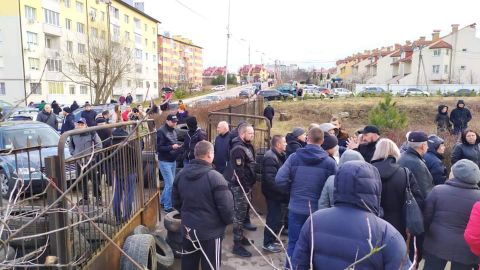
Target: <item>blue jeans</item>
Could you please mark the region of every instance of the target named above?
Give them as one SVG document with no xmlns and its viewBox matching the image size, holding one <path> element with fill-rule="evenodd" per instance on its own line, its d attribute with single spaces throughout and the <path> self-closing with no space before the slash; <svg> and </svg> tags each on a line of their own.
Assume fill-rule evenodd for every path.
<svg viewBox="0 0 480 270">
<path fill-rule="evenodd" d="M 135 173 L 130 173 L 126 179 L 121 175 L 117 175 L 117 180 L 115 183 L 115 188 L 113 198 L 113 211 L 117 222 L 125 221 L 129 218 L 131 214 L 134 201 L 134 188 L 136 177 Z M 123 210 L 122 212 L 121 205 L 123 201 Z"/>
<path fill-rule="evenodd" d="M 294 213 L 291 211 L 289 211 L 288 218 L 288 242 L 287 253 L 290 258 L 292 258 L 295 246 L 300 234 L 302 227 L 306 221 L 308 219 L 309 215 L 298 214 Z M 287 267 L 288 269 L 288 265 L 287 263 Z M 287 262 L 288 264 L 288 259 Z"/>
<path fill-rule="evenodd" d="M 163 206 L 165 210 L 169 210 L 172 209 L 172 202 L 171 197 L 172 191 L 173 181 L 175 177 L 176 166 L 176 162 L 175 161 L 171 162 L 162 161 L 158 161 L 160 171 L 162 176 L 164 180 L 164 189 L 161 195 L 160 202 Z"/>
</svg>

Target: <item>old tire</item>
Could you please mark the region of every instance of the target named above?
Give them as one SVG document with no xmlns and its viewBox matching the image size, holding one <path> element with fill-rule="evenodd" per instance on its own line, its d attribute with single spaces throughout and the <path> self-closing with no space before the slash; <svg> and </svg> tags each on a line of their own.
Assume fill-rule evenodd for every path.
<svg viewBox="0 0 480 270">
<path fill-rule="evenodd" d="M 15 231 L 19 230 L 22 226 L 34 219 L 35 217 L 42 209 L 41 207 L 33 206 L 25 206 L 23 207 L 13 207 L 10 213 L 10 218 L 7 219 L 7 224 L 11 231 Z M 17 236 L 19 237 L 39 234 L 40 233 L 44 233 L 48 231 L 48 218 L 44 215 L 35 220 L 36 221 L 23 229 Z M 16 247 L 35 248 L 46 244 L 47 240 L 47 236 L 46 235 L 42 236 L 28 239 L 18 240 L 13 240 L 8 243 L 12 246 Z"/>
<path fill-rule="evenodd" d="M 155 238 L 156 249 L 157 269 L 158 270 L 163 269 L 167 269 L 174 264 L 174 256 L 173 252 L 171 248 L 162 236 L 157 232 L 151 232 L 153 233 L 149 233 Z"/>
<path fill-rule="evenodd" d="M 174 257 L 177 258 L 181 258 L 182 247 L 183 237 L 182 231 L 178 232 L 174 232 L 168 231 L 167 234 L 166 241 L 168 245 L 169 245 L 173 252 Z"/>
<path fill-rule="evenodd" d="M 125 240 L 123 247 L 123 251 L 128 255 L 136 262 L 142 266 L 146 269 L 153 270 L 157 270 L 156 250 L 155 243 L 155 239 L 152 235 L 148 234 L 139 234 L 130 236 Z M 120 263 L 120 270 L 128 270 L 137 269 L 133 263 L 126 257 L 122 255 Z"/>
<path fill-rule="evenodd" d="M 69 239 L 73 239 L 73 259 L 76 261 L 80 259 L 81 258 L 85 258 L 79 262 L 83 262 L 86 258 L 87 259 L 89 254 L 91 250 L 91 246 L 87 239 L 81 234 L 79 230 L 75 229 L 74 229 L 72 233 L 74 237 Z"/>
<path fill-rule="evenodd" d="M 7 244 L 5 249 L 3 245 L 0 249 L 0 262 L 2 262 L 6 260 L 13 260 L 15 257 L 15 249 L 12 247 L 8 245 Z M 173 254 L 172 255 L 173 257 Z"/>
<path fill-rule="evenodd" d="M 148 228 L 146 226 L 142 225 L 138 225 L 138 226 L 134 228 L 133 234 L 135 235 L 140 234 L 149 234 L 150 232 Z"/>
<path fill-rule="evenodd" d="M 104 236 L 104 235 L 100 233 L 94 225 L 88 222 L 76 226 L 85 239 L 89 241 L 100 241 L 107 240 Z M 104 232 L 108 235 L 112 235 L 116 232 L 116 228 L 115 227 L 105 223 L 99 223 L 95 222 L 98 227 Z"/>
<path fill-rule="evenodd" d="M 72 223 L 76 223 L 80 220 L 84 220 L 87 218 L 79 212 L 82 211 L 88 218 L 92 218 L 97 217 L 93 222 L 99 223 L 103 223 L 114 226 L 117 225 L 113 214 L 109 210 L 108 208 L 104 207 L 100 207 L 92 205 L 77 205 L 77 208 L 75 208 L 68 214 Z"/>
<path fill-rule="evenodd" d="M 165 215 L 164 220 L 164 226 L 167 230 L 168 231 L 175 232 L 179 232 L 181 228 L 181 224 L 180 213 L 176 210 Z"/>
</svg>

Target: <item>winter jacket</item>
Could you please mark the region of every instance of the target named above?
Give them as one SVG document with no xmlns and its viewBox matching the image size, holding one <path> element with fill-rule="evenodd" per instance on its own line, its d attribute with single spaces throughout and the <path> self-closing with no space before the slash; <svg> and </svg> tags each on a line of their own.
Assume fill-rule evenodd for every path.
<svg viewBox="0 0 480 270">
<path fill-rule="evenodd" d="M 87 132 L 81 134 L 70 136 L 69 151 L 72 156 L 82 156 L 87 155 L 92 153 L 92 145 L 94 145 L 94 150 L 101 149 L 102 147 L 102 143 L 99 137 L 96 132 Z"/>
<path fill-rule="evenodd" d="M 470 248 L 471 252 L 477 256 L 480 256 L 480 202 L 476 202 L 474 205 L 472 210 L 470 216 L 467 226 L 464 233 L 464 238 L 466 242 Z"/>
<path fill-rule="evenodd" d="M 269 119 L 273 119 L 274 115 L 275 115 L 274 108 L 270 106 L 266 106 L 268 107 L 265 107 L 263 114 L 263 116 Z"/>
<path fill-rule="evenodd" d="M 468 127 L 468 123 L 472 118 L 472 116 L 470 110 L 464 107 L 462 108 L 459 107 L 460 104 L 464 104 L 465 103 L 461 100 L 460 99 L 457 103 L 457 107 L 451 111 L 450 116 L 450 120 L 453 124 L 454 127 L 458 129 L 465 129 Z"/>
<path fill-rule="evenodd" d="M 456 163 L 458 161 L 462 159 L 466 159 L 470 160 L 478 165 L 480 165 L 480 147 L 478 143 L 474 144 L 469 144 L 468 142 L 464 141 L 462 143 L 456 144 L 452 152 L 451 157 L 451 161 L 452 165 Z"/>
<path fill-rule="evenodd" d="M 367 239 L 371 233 L 371 244 L 377 247 L 384 246 L 382 250 L 355 266 L 355 269 L 372 270 L 408 269 L 411 264 L 406 255 L 406 246 L 402 237 L 394 227 L 377 216 L 380 211 L 381 181 L 377 169 L 364 161 L 352 161 L 344 164 L 340 167 L 335 180 L 335 203 L 334 207 L 315 212 L 304 224 L 297 242 L 292 259 L 292 269 L 305 270 L 310 269 L 310 254 L 312 247 L 311 234 L 313 230 L 313 269 L 346 269 L 349 265 L 371 252 Z"/>
<path fill-rule="evenodd" d="M 407 151 L 409 147 L 408 145 L 408 141 L 406 141 L 399 147 L 400 153 L 403 153 Z"/>
<path fill-rule="evenodd" d="M 202 160 L 194 159 L 181 170 L 177 175 L 174 181 L 172 195 L 173 206 L 180 211 L 182 229 L 188 226 L 192 237 L 194 229 L 199 240 L 208 240 L 223 237 L 225 232 L 225 227 L 232 223 L 233 215 L 233 198 L 232 194 L 228 188 L 228 184 L 221 174 L 214 170 L 210 164 Z"/>
<path fill-rule="evenodd" d="M 37 114 L 37 116 L 36 121 L 45 123 L 52 127 L 53 129 L 58 130 L 58 121 L 56 115 L 52 112 L 48 113 L 44 110 L 43 110 Z"/>
<path fill-rule="evenodd" d="M 435 185 L 443 184 L 447 179 L 447 169 L 443 162 L 444 157 L 442 155 L 438 154 L 436 150 L 429 149 L 427 153 L 424 155 L 424 159 L 428 169 L 430 172 L 432 176 L 434 184 Z"/>
<path fill-rule="evenodd" d="M 97 133 L 100 138 L 102 142 L 102 147 L 105 148 L 110 147 L 112 144 L 112 129 L 110 128 L 104 128 L 106 129 L 97 130 Z"/>
<path fill-rule="evenodd" d="M 158 157 L 159 161 L 174 162 L 179 154 L 181 154 L 181 148 L 175 149 L 171 145 L 178 144 L 177 133 L 175 129 L 170 127 L 165 123 L 161 128 L 157 130 L 157 147 Z"/>
<path fill-rule="evenodd" d="M 222 135 L 218 135 L 215 139 L 214 146 L 214 158 L 213 162 L 215 169 L 219 172 L 223 174 L 224 171 L 227 166 L 229 159 L 230 137 L 230 133 L 228 132 Z"/>
<path fill-rule="evenodd" d="M 295 153 L 291 155 L 277 173 L 275 180 L 278 186 L 285 192 L 290 194 L 290 199 L 288 209 L 292 212 L 297 214 L 306 215 L 310 215 L 309 203 L 313 214 L 318 208 L 318 202 L 325 183 L 328 177 L 335 174 L 337 170 L 336 162 L 319 145 L 308 144 L 305 148 L 298 149 Z"/>
<path fill-rule="evenodd" d="M 71 111 L 73 112 L 79 108 L 79 104 L 78 106 L 77 102 L 74 101 L 70 107 Z"/>
<path fill-rule="evenodd" d="M 89 111 L 85 110 L 81 112 L 81 117 L 85 119 L 87 123 L 86 123 L 88 127 L 95 126 L 97 125 L 95 120 L 96 120 L 97 113 L 93 110 L 93 109 Z"/>
<path fill-rule="evenodd" d="M 123 96 L 120 96 L 119 101 L 120 105 L 123 105 L 124 104 L 126 100 L 125 96 L 121 95 Z"/>
<path fill-rule="evenodd" d="M 189 116 L 188 111 L 185 111 L 181 113 L 179 112 L 177 112 L 176 115 L 178 120 L 178 124 L 182 124 L 185 123 L 186 120 Z"/>
<path fill-rule="evenodd" d="M 320 209 L 333 207 L 334 203 L 334 197 L 333 199 L 334 189 L 334 181 L 335 175 L 330 175 L 332 176 L 329 176 L 324 186 L 319 200 L 319 204 L 318 208 Z M 352 150 L 346 150 L 342 155 L 340 158 L 339 162 L 339 166 L 340 166 L 347 162 L 357 160 L 364 161 L 364 160 L 360 153 L 356 151 Z"/>
<path fill-rule="evenodd" d="M 433 184 L 433 179 L 423 159 L 418 153 L 417 151 L 410 147 L 406 152 L 402 153 L 400 158 L 397 163 L 402 167 L 408 168 L 413 174 L 420 189 L 423 198 L 426 198 L 428 194 L 432 189 L 434 185 Z"/>
<path fill-rule="evenodd" d="M 262 163 L 263 172 L 262 177 L 262 192 L 267 199 L 273 200 L 286 203 L 289 199 L 289 195 L 280 189 L 275 182 L 275 178 L 279 169 L 284 163 L 286 159 L 285 153 L 279 153 L 274 149 L 269 149 L 264 155 Z"/>
<path fill-rule="evenodd" d="M 337 135 L 338 143 L 339 147 L 347 147 L 347 143 L 349 138 L 349 135 L 345 129 L 340 128 Z M 343 153 L 343 152 L 344 151 L 340 152 Z"/>
<path fill-rule="evenodd" d="M 366 162 L 370 162 L 376 149 L 376 145 L 378 141 L 377 139 L 377 141 L 369 143 L 364 144 L 360 144 L 356 150 L 361 153 L 364 158 Z"/>
<path fill-rule="evenodd" d="M 125 99 L 126 104 L 129 105 L 133 103 L 133 97 L 131 95 L 127 95 L 127 97 Z"/>
<path fill-rule="evenodd" d="M 60 133 L 62 134 L 68 131 L 75 129 L 74 116 L 73 114 L 68 114 L 68 115 L 64 117 L 63 122 L 62 124 Z"/>
<path fill-rule="evenodd" d="M 407 172 L 409 175 L 410 188 L 419 206 L 422 207 L 424 199 L 413 174 L 410 170 L 406 171 L 405 168 L 399 166 L 396 162 L 395 158 L 390 157 L 386 159 L 372 161 L 372 165 L 378 169 L 382 182 L 381 205 L 383 212 L 383 219 L 390 223 L 392 225 L 401 233 L 404 238 L 406 238 L 406 228 L 404 211 L 405 197 L 405 192 L 407 185 Z"/>
<path fill-rule="evenodd" d="M 197 129 L 193 131 L 191 130 L 188 131 L 184 139 L 184 145 L 183 143 L 184 149 L 184 159 L 188 160 L 192 160 L 195 158 L 194 153 L 194 149 L 197 143 L 201 141 L 207 140 L 207 136 L 206 132 L 202 129 L 201 128 L 197 128 Z"/>
<path fill-rule="evenodd" d="M 290 133 L 289 132 L 286 136 L 287 147 L 286 148 L 286 156 L 287 158 L 292 154 L 296 152 L 297 150 L 306 146 L 306 142 L 303 142 L 299 140 Z"/>
<path fill-rule="evenodd" d="M 464 232 L 467 225 L 472 208 L 475 203 L 480 200 L 480 192 L 476 183 L 469 183 L 456 178 L 452 178 L 442 185 L 435 186 L 425 201 L 424 216 L 425 232 L 424 251 L 435 256 L 445 260 L 457 262 L 464 264 L 478 264 L 479 258 L 473 254 L 464 239 Z"/>
<path fill-rule="evenodd" d="M 62 110 L 59 105 L 58 103 L 53 103 L 51 104 L 52 110 L 54 113 L 54 114 L 58 115 Z"/>
<path fill-rule="evenodd" d="M 125 111 L 121 113 L 122 120 L 126 122 L 127 121 L 129 120 L 129 116 L 130 112 L 126 110 Z"/>
<path fill-rule="evenodd" d="M 443 132 L 451 130 L 452 126 L 452 124 L 448 115 L 448 106 L 444 105 L 439 105 L 438 108 L 438 112 L 435 118 L 435 122 L 437 125 L 437 130 Z M 447 111 L 444 113 L 441 111 L 445 108 L 447 108 Z"/>
<path fill-rule="evenodd" d="M 239 182 L 245 190 L 248 193 L 252 187 L 255 183 L 256 179 L 255 166 L 255 153 L 253 145 L 251 143 L 247 143 L 241 140 L 239 136 L 232 140 L 232 147 L 230 150 L 230 165 L 228 173 L 224 174 L 228 176 L 227 181 L 229 181 L 231 186 L 239 186 Z"/>
</svg>

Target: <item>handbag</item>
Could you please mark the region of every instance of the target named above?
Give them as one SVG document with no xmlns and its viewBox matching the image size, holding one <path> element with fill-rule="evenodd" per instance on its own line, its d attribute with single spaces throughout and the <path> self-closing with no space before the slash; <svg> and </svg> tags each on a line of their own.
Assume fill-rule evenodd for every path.
<svg viewBox="0 0 480 270">
<path fill-rule="evenodd" d="M 412 193 L 410 186 L 410 176 L 409 178 L 410 173 L 408 169 L 404 168 L 406 175 L 406 183 L 407 183 L 405 191 L 405 201 L 404 206 L 405 220 L 406 228 L 412 235 L 417 236 L 424 233 L 424 228 L 423 217 L 422 212 Z"/>
</svg>

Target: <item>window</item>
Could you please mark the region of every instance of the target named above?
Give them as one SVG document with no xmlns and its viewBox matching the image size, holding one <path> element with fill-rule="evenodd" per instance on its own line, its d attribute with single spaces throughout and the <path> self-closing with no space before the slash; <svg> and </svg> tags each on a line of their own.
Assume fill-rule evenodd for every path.
<svg viewBox="0 0 480 270">
<path fill-rule="evenodd" d="M 129 16 L 125 14 L 124 17 L 124 22 L 128 24 L 129 22 Z"/>
<path fill-rule="evenodd" d="M 138 59 L 142 59 L 142 50 L 138 49 L 135 49 L 135 57 Z"/>
<path fill-rule="evenodd" d="M 155 90 L 157 87 L 157 82 L 153 82 L 154 88 Z"/>
<path fill-rule="evenodd" d="M 127 87 L 131 87 L 131 80 L 127 80 Z"/>
<path fill-rule="evenodd" d="M 84 7 L 83 8 L 83 3 L 82 3 L 78 1 L 76 1 L 76 8 L 77 12 L 83 13 Z"/>
<path fill-rule="evenodd" d="M 84 34 L 85 30 L 84 28 L 84 24 L 83 23 L 77 22 L 77 32 L 80 33 Z"/>
<path fill-rule="evenodd" d="M 439 74 L 440 66 L 438 65 L 433 65 L 432 68 L 432 72 L 435 74 Z"/>
<path fill-rule="evenodd" d="M 462 65 L 461 67 L 460 65 L 460 70 L 466 70 L 466 66 Z"/>
<path fill-rule="evenodd" d="M 83 95 L 87 95 L 88 93 L 87 86 L 83 85 L 81 85 L 80 88 L 80 94 Z"/>
<path fill-rule="evenodd" d="M 147 24 L 144 24 L 144 30 L 147 31 Z"/>
<path fill-rule="evenodd" d="M 45 39 L 45 47 L 51 49 L 52 49 L 52 45 L 53 41 L 52 41 L 51 37 L 46 36 Z"/>
<path fill-rule="evenodd" d="M 59 21 L 59 13 L 46 9 L 44 9 L 45 22 L 48 24 L 59 26 L 60 26 Z"/>
<path fill-rule="evenodd" d="M 105 20 L 105 12 L 101 11 L 100 12 L 100 20 L 103 21 Z"/>
<path fill-rule="evenodd" d="M 117 41 L 117 43 L 120 39 L 120 30 L 119 26 L 113 25 L 113 34 L 112 39 L 113 41 Z"/>
<path fill-rule="evenodd" d="M 0 68 L 4 68 L 4 57 L 2 56 L 0 56 Z"/>
<path fill-rule="evenodd" d="M 71 1 L 69 0 L 64 0 L 64 4 L 65 8 L 70 8 L 71 6 Z"/>
<path fill-rule="evenodd" d="M 33 21 L 37 19 L 36 14 L 36 9 L 32 7 L 28 6 L 25 6 L 25 16 L 29 21 Z"/>
<path fill-rule="evenodd" d="M 156 42 L 153 41 L 152 44 L 152 48 L 156 49 Z"/>
<path fill-rule="evenodd" d="M 149 39 L 145 38 L 145 47 L 149 46 L 148 45 L 148 40 Z"/>
<path fill-rule="evenodd" d="M 89 17 L 90 15 L 91 21 L 95 21 L 97 16 L 97 10 L 94 8 L 90 8 Z"/>
<path fill-rule="evenodd" d="M 112 6 L 110 6 L 110 15 L 117 19 L 119 19 L 119 10 L 116 8 Z"/>
<path fill-rule="evenodd" d="M 142 65 L 140 64 L 135 64 L 135 70 L 137 73 L 141 73 L 142 71 Z"/>
<path fill-rule="evenodd" d="M 449 49 L 446 49 L 446 55 L 449 55 Z"/>
<path fill-rule="evenodd" d="M 152 55 L 152 62 L 154 62 L 155 64 L 156 60 L 156 55 Z"/>
<path fill-rule="evenodd" d="M 134 19 L 136 29 L 140 29 L 141 28 L 141 24 L 139 19 L 135 18 Z"/>
<path fill-rule="evenodd" d="M 139 88 L 143 88 L 143 81 L 141 80 L 136 80 L 136 87 Z"/>
<path fill-rule="evenodd" d="M 152 27 L 152 34 L 156 35 L 155 34 L 155 27 Z"/>
<path fill-rule="evenodd" d="M 31 58 L 27 59 L 29 60 L 29 65 L 31 70 L 39 70 L 40 62 L 41 61 L 37 58 Z"/>
<path fill-rule="evenodd" d="M 462 51 L 463 52 L 467 52 L 467 48 L 463 48 Z"/>
<path fill-rule="evenodd" d="M 71 53 L 73 52 L 73 42 L 71 41 L 67 41 L 67 51 Z"/>
<path fill-rule="evenodd" d="M 440 56 L 441 54 L 441 49 L 436 49 L 433 51 L 433 55 L 436 56 Z"/>
<path fill-rule="evenodd" d="M 102 30 L 100 36 L 101 39 L 105 39 L 106 34 L 105 30 Z"/>
<path fill-rule="evenodd" d="M 0 95 L 6 95 L 6 93 L 5 82 L 0 82 Z"/>
<path fill-rule="evenodd" d="M 94 27 L 91 28 L 91 33 L 93 37 L 97 38 L 98 36 L 98 29 Z"/>
<path fill-rule="evenodd" d="M 449 70 L 448 69 L 448 65 L 444 65 L 444 73 L 447 74 L 448 74 Z"/>
<path fill-rule="evenodd" d="M 71 20 L 67 18 L 65 20 L 65 27 L 67 30 L 71 30 Z"/>
<path fill-rule="evenodd" d="M 32 45 L 38 45 L 38 37 L 37 33 L 29 32 L 27 30 L 27 44 Z"/>
<path fill-rule="evenodd" d="M 48 71 L 56 72 L 60 72 L 62 70 L 61 67 L 61 60 L 47 59 L 47 67 Z"/>
<path fill-rule="evenodd" d="M 79 43 L 78 46 L 78 53 L 80 54 L 84 54 L 85 52 L 85 44 L 83 44 Z"/>
<path fill-rule="evenodd" d="M 142 39 L 141 35 L 137 34 L 135 34 L 135 43 L 137 44 L 141 44 L 141 39 Z"/>
<path fill-rule="evenodd" d="M 41 83 L 30 83 L 30 92 L 33 94 L 41 94 Z"/>
<path fill-rule="evenodd" d="M 79 73 L 83 75 L 86 75 L 87 71 L 86 73 L 87 68 L 86 70 L 86 65 L 80 65 L 78 66 L 79 70 Z"/>
<path fill-rule="evenodd" d="M 148 60 L 148 53 L 145 53 L 145 60 L 149 61 Z"/>
<path fill-rule="evenodd" d="M 75 85 L 70 85 L 69 88 L 69 94 L 71 95 L 75 95 L 75 91 L 76 93 L 75 89 Z"/>
<path fill-rule="evenodd" d="M 125 40 L 128 41 L 130 40 L 130 35 L 128 31 L 125 31 Z"/>
<path fill-rule="evenodd" d="M 48 82 L 49 94 L 64 94 L 64 92 L 63 83 L 59 82 Z"/>
</svg>

